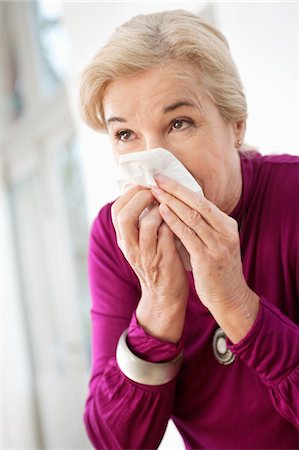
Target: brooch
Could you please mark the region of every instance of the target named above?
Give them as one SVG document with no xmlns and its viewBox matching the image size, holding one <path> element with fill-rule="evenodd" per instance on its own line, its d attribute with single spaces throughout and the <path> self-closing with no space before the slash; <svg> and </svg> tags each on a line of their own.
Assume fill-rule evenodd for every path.
<svg viewBox="0 0 299 450">
<path fill-rule="evenodd" d="M 226 340 L 226 336 L 224 332 L 221 328 L 216 329 L 216 330 L 214 334 L 213 341 L 213 350 L 215 357 L 219 363 L 224 364 L 222 365 L 227 365 L 231 364 L 235 360 L 235 356 L 227 346 Z"/>
</svg>

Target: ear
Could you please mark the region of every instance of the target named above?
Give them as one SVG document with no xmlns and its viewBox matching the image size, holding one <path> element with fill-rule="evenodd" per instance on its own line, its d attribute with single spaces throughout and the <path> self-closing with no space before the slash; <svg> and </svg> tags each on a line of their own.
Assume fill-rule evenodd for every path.
<svg viewBox="0 0 299 450">
<path fill-rule="evenodd" d="M 235 137 L 235 147 L 237 148 L 241 147 L 242 144 L 244 140 L 246 129 L 246 121 L 244 120 L 240 121 L 237 121 L 233 122 L 233 129 Z"/>
</svg>

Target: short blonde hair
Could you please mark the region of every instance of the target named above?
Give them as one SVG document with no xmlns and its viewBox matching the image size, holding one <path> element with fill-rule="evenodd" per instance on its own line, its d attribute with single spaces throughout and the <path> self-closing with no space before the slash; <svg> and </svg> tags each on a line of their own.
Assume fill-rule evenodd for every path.
<svg viewBox="0 0 299 450">
<path fill-rule="evenodd" d="M 247 119 L 247 104 L 239 74 L 232 58 L 227 40 L 219 30 L 193 13 L 183 10 L 174 10 L 136 16 L 116 29 L 104 47 L 99 50 L 82 73 L 80 91 L 80 107 L 83 120 L 91 127 L 99 131 L 106 131 L 106 126 L 103 108 L 103 99 L 106 89 L 110 83 L 121 78 L 135 75 L 156 66 L 165 66 L 175 62 L 189 63 L 199 69 L 200 74 L 207 92 L 219 110 L 223 118 L 229 121 L 241 121 Z"/>
</svg>

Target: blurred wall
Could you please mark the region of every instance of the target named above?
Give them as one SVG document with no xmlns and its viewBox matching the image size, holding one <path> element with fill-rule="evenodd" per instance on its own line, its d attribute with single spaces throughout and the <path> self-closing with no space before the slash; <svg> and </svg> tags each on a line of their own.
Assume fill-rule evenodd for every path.
<svg viewBox="0 0 299 450">
<path fill-rule="evenodd" d="M 66 76 L 58 71 L 55 65 L 66 40 L 59 15 L 42 13 L 39 2 L 0 2 L 0 178 L 1 210 L 1 330 L 1 447 L 7 449 L 19 449 L 90 448 L 83 425 L 83 412 L 89 373 L 89 298 L 86 269 L 88 230 L 75 131 L 65 90 Z M 59 55 L 53 50 L 59 37 Z"/>
</svg>

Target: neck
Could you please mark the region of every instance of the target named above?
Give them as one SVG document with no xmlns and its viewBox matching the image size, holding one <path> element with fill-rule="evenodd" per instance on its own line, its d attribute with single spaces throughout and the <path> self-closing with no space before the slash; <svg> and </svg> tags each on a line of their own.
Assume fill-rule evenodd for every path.
<svg viewBox="0 0 299 450">
<path fill-rule="evenodd" d="M 227 197 L 227 201 L 222 209 L 225 213 L 230 214 L 234 210 L 238 203 L 241 197 L 242 191 L 242 178 L 241 163 L 240 158 L 238 153 L 237 153 L 235 161 L 228 185 L 227 191 L 229 195 Z"/>
</svg>

